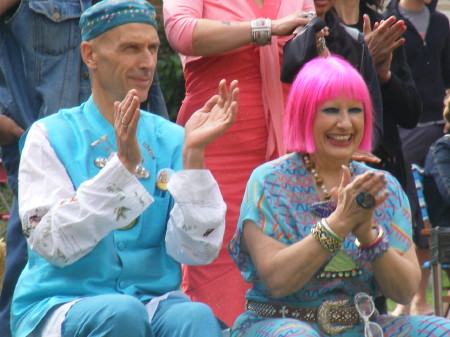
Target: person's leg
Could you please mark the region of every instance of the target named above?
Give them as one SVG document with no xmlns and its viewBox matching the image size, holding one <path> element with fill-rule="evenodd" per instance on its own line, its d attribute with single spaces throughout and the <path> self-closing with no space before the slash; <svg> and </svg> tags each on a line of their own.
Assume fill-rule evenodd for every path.
<svg viewBox="0 0 450 337">
<path fill-rule="evenodd" d="M 429 315 L 434 313 L 434 308 L 427 303 L 426 297 L 426 293 L 428 285 L 430 273 L 430 270 L 426 268 L 421 268 L 421 280 L 419 284 L 419 287 L 411 302 L 406 305 L 397 304 L 396 308 L 389 314 L 394 316 L 411 315 Z M 430 260 L 430 251 L 428 247 L 423 249 L 417 247 L 416 250 L 419 263 L 422 266 L 425 262 Z"/>
<path fill-rule="evenodd" d="M 160 302 L 157 310 L 152 320 L 152 327 L 156 337 L 171 337 L 175 336 L 182 337 L 221 337 L 221 330 L 219 324 L 212 311 L 207 305 L 197 302 L 192 302 L 186 299 L 171 297 Z"/>
<path fill-rule="evenodd" d="M 135 298 L 127 295 L 115 295 L 101 295 L 84 298 L 73 305 L 67 313 L 62 326 L 62 337 L 98 337 L 102 336 L 115 337 L 154 337 L 145 305 Z"/>
<path fill-rule="evenodd" d="M 244 323 L 242 329 L 237 329 L 233 326 L 231 337 L 277 337 L 292 336 L 315 337 L 321 337 L 322 335 L 313 328 L 311 324 L 299 320 L 286 318 L 269 318 L 251 325 L 250 327 L 246 327 Z"/>
<path fill-rule="evenodd" d="M 408 337 L 414 336 L 415 337 L 448 337 L 450 329 L 450 320 L 439 316 L 407 316 L 395 317 L 383 315 L 377 318 L 377 322 L 382 326 L 385 336 Z"/>
<path fill-rule="evenodd" d="M 434 313 L 434 308 L 426 302 L 426 292 L 429 281 L 430 269 L 426 268 L 421 268 L 422 275 L 418 290 L 413 298 L 411 302 L 411 307 L 410 311 L 411 315 L 429 315 Z M 423 248 L 417 248 L 416 250 L 418 259 L 421 266 L 426 262 L 430 260 L 430 248 L 421 249 Z"/>
<path fill-rule="evenodd" d="M 10 217 L 8 224 L 6 238 L 6 261 L 5 272 L 2 291 L 0 297 L 0 325 L 2 333 L 2 337 L 10 337 L 10 312 L 13 293 L 18 279 L 27 261 L 27 249 L 26 240 L 22 230 L 21 224 L 18 213 L 17 198 L 14 199 L 10 212 Z"/>
</svg>

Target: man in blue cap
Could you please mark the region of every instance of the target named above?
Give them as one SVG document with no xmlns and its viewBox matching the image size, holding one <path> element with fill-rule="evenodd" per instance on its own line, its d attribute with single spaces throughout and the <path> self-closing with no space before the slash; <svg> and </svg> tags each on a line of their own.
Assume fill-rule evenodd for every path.
<svg viewBox="0 0 450 337">
<path fill-rule="evenodd" d="M 205 170 L 203 157 L 206 146 L 233 124 L 237 111 L 238 88 L 235 81 L 227 88 L 224 80 L 219 83 L 219 93 L 194 114 L 184 129 L 164 119 L 139 109 L 139 103 L 146 99 L 156 64 L 159 43 L 153 6 L 143 0 L 105 0 L 87 10 L 79 20 L 82 33 L 81 55 L 91 74 L 92 96 L 80 106 L 60 111 L 33 124 L 26 134 L 19 172 L 19 212 L 29 248 L 28 262 L 18 281 L 13 298 L 11 328 L 14 336 L 103 336 L 118 337 L 179 336 L 212 337 L 221 335 L 219 326 L 211 310 L 204 304 L 192 302 L 178 290 L 181 280 L 180 264 L 208 264 L 217 256 L 223 239 L 225 206 L 216 182 L 209 171 Z"/>
<path fill-rule="evenodd" d="M 2 163 L 8 174 L 8 184 L 14 196 L 6 233 L 7 251 L 6 268 L 0 298 L 0 337 L 10 337 L 10 307 L 15 286 L 18 278 L 27 261 L 27 247 L 18 213 L 17 200 L 17 179 L 20 157 L 18 141 L 23 132 L 37 119 L 56 113 L 59 109 L 77 106 L 88 99 L 91 93 L 88 68 L 83 63 L 80 52 L 81 32 L 78 23 L 82 13 L 99 0 L 0 0 L 0 140 Z M 157 76 L 156 71 L 147 101 L 141 103 L 141 108 L 155 114 L 169 118 Z M 0 236 L 5 233 L 0 230 Z"/>
</svg>

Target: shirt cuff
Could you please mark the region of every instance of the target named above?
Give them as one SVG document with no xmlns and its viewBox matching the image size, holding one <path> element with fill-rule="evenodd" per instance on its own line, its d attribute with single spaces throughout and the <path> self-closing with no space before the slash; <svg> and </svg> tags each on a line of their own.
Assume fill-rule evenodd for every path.
<svg viewBox="0 0 450 337">
<path fill-rule="evenodd" d="M 194 170 L 182 170 L 172 175 L 167 187 L 176 202 L 181 205 L 187 203 L 191 203 L 209 205 L 219 205 L 223 203 L 223 199 L 216 181 L 209 170 L 192 169 Z"/>
</svg>

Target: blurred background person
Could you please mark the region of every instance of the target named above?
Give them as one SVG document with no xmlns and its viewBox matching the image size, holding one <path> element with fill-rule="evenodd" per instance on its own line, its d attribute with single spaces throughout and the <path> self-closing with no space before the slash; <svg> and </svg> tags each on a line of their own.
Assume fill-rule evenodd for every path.
<svg viewBox="0 0 450 337">
<path fill-rule="evenodd" d="M 269 159 L 275 158 L 284 153 L 281 130 L 285 101 L 289 86 L 279 81 L 283 46 L 295 30 L 309 22 L 304 13 L 315 9 L 311 0 L 246 0 L 242 1 L 228 0 L 219 1 L 201 0 L 163 0 L 165 30 L 170 44 L 181 56 L 186 84 L 186 94 L 177 118 L 177 123 L 184 125 L 191 115 L 201 107 L 206 98 L 214 94 L 217 81 L 223 78 L 229 81 L 237 79 L 240 87 L 239 112 L 236 122 L 223 136 L 213 142 L 206 150 L 205 162 L 217 180 L 227 205 L 226 228 L 223 247 L 217 260 L 211 265 L 203 267 L 184 267 L 182 289 L 195 301 L 201 301 L 212 307 L 216 315 L 228 325 L 232 325 L 235 319 L 244 309 L 244 295 L 249 286 L 243 281 L 230 257 L 226 246 L 235 231 L 240 205 L 246 182 L 254 168 Z"/>
<path fill-rule="evenodd" d="M 423 185 L 424 196 L 427 204 L 427 208 L 430 220 L 433 227 L 450 227 L 450 134 L 447 133 L 436 141 L 431 147 L 426 159 L 424 170 Z M 448 93 L 444 102 L 445 106 L 443 115 L 445 122 L 450 123 L 450 95 Z"/>
<path fill-rule="evenodd" d="M 423 191 L 429 217 L 430 223 L 433 227 L 450 227 L 450 133 L 446 134 L 433 143 L 426 158 L 423 176 Z M 447 90 L 447 95 L 444 101 L 444 111 L 443 116 L 447 126 L 450 124 L 450 94 Z M 444 268 L 448 276 L 450 279 L 450 269 Z"/>
</svg>

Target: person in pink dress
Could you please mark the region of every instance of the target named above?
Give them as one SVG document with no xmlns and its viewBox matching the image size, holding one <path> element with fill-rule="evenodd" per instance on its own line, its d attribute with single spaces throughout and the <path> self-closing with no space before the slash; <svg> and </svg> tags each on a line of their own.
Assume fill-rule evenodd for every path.
<svg viewBox="0 0 450 337">
<path fill-rule="evenodd" d="M 195 301 L 200 301 L 210 305 L 219 319 L 231 326 L 237 316 L 244 311 L 244 295 L 249 286 L 243 280 L 228 253 L 227 246 L 235 231 L 239 215 L 239 210 L 246 183 L 253 169 L 270 159 L 276 158 L 284 153 L 282 137 L 282 123 L 285 101 L 290 86 L 280 82 L 280 69 L 284 44 L 309 21 L 308 12 L 315 10 L 313 0 L 189 0 L 163 0 L 165 30 L 169 43 L 181 56 L 186 84 L 186 94 L 177 118 L 177 123 L 184 125 L 194 111 L 201 107 L 206 98 L 214 94 L 220 79 L 238 80 L 240 89 L 239 114 L 235 123 L 221 138 L 209 145 L 205 155 L 206 164 L 218 182 L 227 206 L 226 227 L 222 250 L 214 263 L 206 267 L 184 267 L 182 289 Z"/>
</svg>

